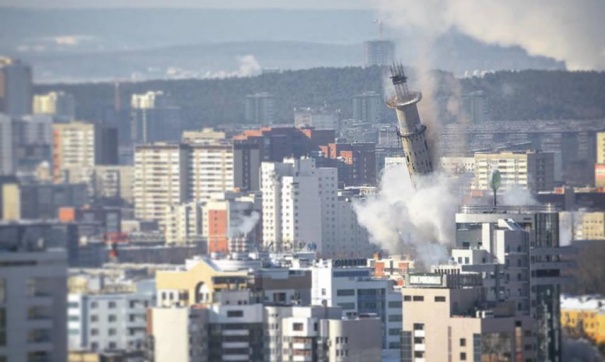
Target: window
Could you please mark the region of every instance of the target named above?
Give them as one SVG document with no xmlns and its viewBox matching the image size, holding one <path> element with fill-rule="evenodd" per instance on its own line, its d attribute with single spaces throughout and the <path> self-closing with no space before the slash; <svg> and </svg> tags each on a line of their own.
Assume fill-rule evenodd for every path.
<svg viewBox="0 0 605 362">
<path fill-rule="evenodd" d="M 388 321 L 391 322 L 401 322 L 402 320 L 402 315 L 389 315 L 388 317 Z"/>
<path fill-rule="evenodd" d="M 116 329 L 112 328 L 111 327 L 108 331 L 108 336 L 109 334 L 111 336 L 116 335 Z"/>
<path fill-rule="evenodd" d="M 389 329 L 388 333 L 391 337 L 392 336 L 400 335 L 401 331 L 399 328 L 392 328 L 390 329 Z"/>
<path fill-rule="evenodd" d="M 98 348 L 98 343 L 96 342 L 92 342 L 90 346 L 91 346 L 91 349 L 92 351 L 96 351 Z"/>
<path fill-rule="evenodd" d="M 108 308 L 110 308 L 111 309 L 116 308 L 116 303 L 114 302 L 109 302 L 108 304 Z"/>
<path fill-rule="evenodd" d="M 75 322 L 79 321 L 79 316 L 75 315 L 70 315 L 69 317 L 68 315 L 68 320 L 71 321 L 75 321 Z"/>
<path fill-rule="evenodd" d="M 401 302 L 395 301 L 392 301 L 388 302 L 388 307 L 391 308 L 401 308 L 402 306 Z"/>
<path fill-rule="evenodd" d="M 466 346 L 466 340 L 465 338 L 461 338 L 460 341 L 460 346 L 462 347 Z"/>
<path fill-rule="evenodd" d="M 94 336 L 98 335 L 98 329 L 97 329 L 94 328 L 90 330 L 90 335 L 93 336 Z"/>
<path fill-rule="evenodd" d="M 109 349 L 116 349 L 116 343 L 114 342 L 110 342 L 109 345 Z"/>
<path fill-rule="evenodd" d="M 304 328 L 303 323 L 293 323 L 292 328 L 295 331 L 303 331 Z"/>
<path fill-rule="evenodd" d="M 243 311 L 241 310 L 233 310 L 231 311 L 227 311 L 227 317 L 231 318 L 234 317 L 243 317 Z"/>
<path fill-rule="evenodd" d="M 355 294 L 355 290 L 353 289 L 339 289 L 341 290 L 337 290 L 337 296 L 354 296 Z"/>
<path fill-rule="evenodd" d="M 410 301 L 412 300 L 411 296 L 407 295 L 408 296 L 404 296 L 403 299 L 405 301 Z"/>
<path fill-rule="evenodd" d="M 69 329 L 68 333 L 70 334 L 68 335 L 77 335 L 79 334 L 79 330 L 77 329 Z"/>
<path fill-rule="evenodd" d="M 98 303 L 96 302 L 91 302 L 90 307 L 92 309 L 96 309 L 98 307 Z"/>
<path fill-rule="evenodd" d="M 0 303 L 4 303 L 6 300 L 6 283 L 5 279 L 0 278 Z"/>
<path fill-rule="evenodd" d="M 422 296 L 413 296 L 413 301 L 424 301 L 424 297 Z"/>
<path fill-rule="evenodd" d="M 424 324 L 415 323 L 413 326 L 414 330 L 424 330 Z"/>
<path fill-rule="evenodd" d="M 98 320 L 98 316 L 96 315 L 91 315 L 91 322 L 97 322 Z"/>
<path fill-rule="evenodd" d="M 338 303 L 338 306 L 344 310 L 351 310 L 355 309 L 355 303 Z"/>
<path fill-rule="evenodd" d="M 446 302 L 446 297 L 442 296 L 435 296 L 434 301 L 437 302 Z"/>
<path fill-rule="evenodd" d="M 115 322 L 117 319 L 115 315 L 108 315 L 108 321 L 111 322 Z"/>
<path fill-rule="evenodd" d="M 68 308 L 72 309 L 77 308 L 79 308 L 79 303 L 77 302 L 69 302 L 68 304 Z"/>
<path fill-rule="evenodd" d="M 462 361 L 466 361 L 466 354 L 465 352 L 461 352 L 460 355 L 460 360 Z"/>
</svg>

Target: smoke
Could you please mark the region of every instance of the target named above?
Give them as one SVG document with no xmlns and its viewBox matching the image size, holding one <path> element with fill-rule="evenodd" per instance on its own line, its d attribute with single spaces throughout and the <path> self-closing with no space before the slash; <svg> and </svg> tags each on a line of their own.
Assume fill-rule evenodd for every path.
<svg viewBox="0 0 605 362">
<path fill-rule="evenodd" d="M 518 185 L 513 185 L 506 191 L 504 193 L 501 198 L 501 204 L 505 205 L 514 206 L 536 206 L 540 204 L 529 190 Z"/>
<path fill-rule="evenodd" d="M 425 265 L 429 266 L 447 260 L 448 256 L 447 247 L 455 237 L 455 228 L 454 217 L 458 204 L 453 191 L 455 186 L 453 180 L 440 173 L 415 177 L 415 188 L 412 184 L 405 165 L 392 166 L 384 169 L 381 179 L 378 194 L 353 203 L 359 224 L 367 229 L 370 237 L 370 241 L 391 254 L 401 253 L 407 248 L 412 247 L 416 252 L 417 258 Z"/>
<path fill-rule="evenodd" d="M 260 213 L 254 210 L 248 214 L 244 211 L 235 211 L 234 214 L 236 215 L 231 215 L 230 226 L 230 233 L 229 237 L 236 237 L 242 235 L 246 235 L 254 229 L 260 218 Z"/>
<path fill-rule="evenodd" d="M 529 2 L 522 0 L 510 0 L 506 1 L 490 0 L 481 1 L 471 0 L 425 0 L 421 1 L 405 0 L 373 0 L 378 4 L 387 25 L 397 29 L 416 29 L 421 38 L 416 40 L 421 44 L 431 44 L 440 36 L 453 29 L 486 43 L 507 46 L 520 46 L 530 54 L 551 57 L 561 61 L 565 61 L 568 68 L 573 70 L 584 69 L 605 69 L 605 39 L 602 35 L 602 14 L 605 14 L 605 3 L 601 0 L 556 0 L 552 2 Z"/>
<path fill-rule="evenodd" d="M 207 72 L 203 78 L 218 78 L 220 79 L 238 77 L 250 77 L 258 75 L 261 73 L 262 68 L 260 64 L 254 55 L 247 55 L 243 56 L 239 56 L 236 58 L 238 63 L 238 69 L 235 71 L 228 72 L 230 71 Z"/>
</svg>

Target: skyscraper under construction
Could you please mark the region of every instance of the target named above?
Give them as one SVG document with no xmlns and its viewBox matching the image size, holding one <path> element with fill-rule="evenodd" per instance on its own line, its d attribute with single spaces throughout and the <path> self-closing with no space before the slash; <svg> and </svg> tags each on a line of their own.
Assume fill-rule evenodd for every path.
<svg viewBox="0 0 605 362">
<path fill-rule="evenodd" d="M 407 78 L 401 64 L 395 64 L 391 66 L 391 77 L 395 90 L 395 95 L 387 101 L 387 106 L 396 110 L 398 121 L 397 134 L 401 139 L 408 170 L 411 177 L 416 174 L 427 174 L 433 172 L 433 167 L 426 138 L 426 126 L 422 124 L 417 107 L 417 103 L 421 100 L 422 96 L 420 92 L 409 91 L 407 85 Z"/>
</svg>

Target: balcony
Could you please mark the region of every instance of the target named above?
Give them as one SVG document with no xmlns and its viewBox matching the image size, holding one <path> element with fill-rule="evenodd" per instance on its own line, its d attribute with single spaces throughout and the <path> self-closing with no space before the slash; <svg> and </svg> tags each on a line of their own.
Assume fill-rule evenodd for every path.
<svg viewBox="0 0 605 362">
<path fill-rule="evenodd" d="M 416 337 L 425 337 L 425 331 L 423 330 L 414 330 L 413 336 Z"/>
<path fill-rule="evenodd" d="M 223 330 L 222 333 L 225 336 L 247 336 L 249 333 L 249 331 L 247 330 Z"/>
<path fill-rule="evenodd" d="M 299 350 L 308 350 L 312 349 L 312 343 L 310 342 L 305 342 L 303 343 L 293 343 L 292 345 L 292 349 Z"/>
<path fill-rule="evenodd" d="M 414 344 L 414 351 L 422 351 L 422 352 L 426 351 L 426 347 L 425 344 Z"/>
<path fill-rule="evenodd" d="M 249 348 L 249 346 L 248 342 L 223 342 L 222 345 L 223 349 L 232 348 Z"/>
<path fill-rule="evenodd" d="M 309 362 L 313 361 L 313 359 L 312 355 L 296 355 L 292 356 L 293 361 L 298 362 Z"/>
</svg>

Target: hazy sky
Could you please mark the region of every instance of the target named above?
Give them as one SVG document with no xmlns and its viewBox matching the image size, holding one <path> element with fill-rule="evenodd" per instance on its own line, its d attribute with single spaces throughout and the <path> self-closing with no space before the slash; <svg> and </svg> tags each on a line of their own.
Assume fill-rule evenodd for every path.
<svg viewBox="0 0 605 362">
<path fill-rule="evenodd" d="M 307 9 L 367 9 L 372 7 L 373 0 L 100 0 L 0 0 L 0 6 L 35 8 L 96 8 L 117 7 L 121 8 L 130 7 L 158 7 L 181 8 L 185 7 L 238 9 L 271 8 L 281 8 L 294 9 L 298 8 Z"/>
</svg>

